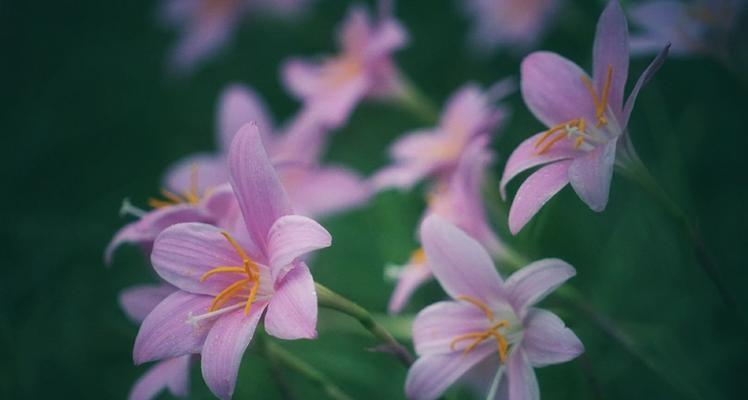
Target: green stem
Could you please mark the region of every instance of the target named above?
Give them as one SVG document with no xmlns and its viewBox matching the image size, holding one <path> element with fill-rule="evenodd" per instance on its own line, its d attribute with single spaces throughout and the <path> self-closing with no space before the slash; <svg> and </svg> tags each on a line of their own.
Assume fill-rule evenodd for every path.
<svg viewBox="0 0 748 400">
<path fill-rule="evenodd" d="M 270 365 L 271 373 L 274 380 L 275 381 L 282 398 L 286 400 L 293 400 L 294 397 L 283 375 L 279 358 L 269 351 L 268 346 L 268 340 L 265 335 L 257 335 L 257 339 L 258 347 L 261 353 L 267 360 Z"/>
<path fill-rule="evenodd" d="M 335 293 L 326 287 L 318 283 L 315 283 L 319 306 L 341 312 L 354 318 L 366 329 L 385 346 L 384 351 L 391 353 L 402 363 L 408 368 L 412 363 L 413 358 L 406 348 L 395 339 L 392 334 L 379 324 L 367 310 L 355 303 Z"/>
<path fill-rule="evenodd" d="M 700 232 L 687 215 L 666 193 L 636 154 L 629 154 L 619 166 L 619 170 L 623 176 L 631 180 L 645 190 L 660 206 L 668 215 L 674 219 L 690 241 L 696 256 L 698 264 L 717 289 L 720 296 L 727 307 L 738 316 L 740 315 L 735 298 L 726 286 L 719 270 L 716 266 L 712 256 L 707 247 Z"/>
<path fill-rule="evenodd" d="M 296 357 L 278 345 L 269 341 L 265 341 L 265 353 L 272 361 L 284 366 L 302 375 L 320 387 L 328 397 L 334 400 L 352 400 L 352 397 L 348 395 L 332 382 L 322 373 L 304 361 Z"/>
<path fill-rule="evenodd" d="M 437 123 L 439 114 L 437 109 L 428 97 L 406 77 L 402 76 L 400 78 L 401 86 L 399 91 L 395 98 L 402 107 L 412 113 L 425 123 L 430 124 Z"/>
</svg>

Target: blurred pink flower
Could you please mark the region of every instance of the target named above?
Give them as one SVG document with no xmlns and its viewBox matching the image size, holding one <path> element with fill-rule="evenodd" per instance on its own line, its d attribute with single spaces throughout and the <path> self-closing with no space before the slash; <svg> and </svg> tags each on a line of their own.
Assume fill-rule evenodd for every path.
<svg viewBox="0 0 748 400">
<path fill-rule="evenodd" d="M 312 61 L 292 58 L 283 65 L 282 75 L 285 85 L 290 92 L 304 103 L 304 107 L 316 114 L 327 124 L 334 128 L 345 122 L 359 101 L 367 97 L 374 96 L 378 97 L 394 95 L 398 92 L 400 84 L 397 70 L 392 59 L 392 54 L 407 43 L 407 35 L 399 23 L 386 12 L 373 20 L 364 7 L 354 7 L 349 12 L 338 34 L 339 55 Z"/>
<path fill-rule="evenodd" d="M 194 165 L 199 165 L 199 182 L 209 187 L 229 181 L 226 158 L 231 140 L 242 125 L 253 121 L 257 123 L 263 136 L 263 141 L 290 199 L 295 212 L 302 215 L 320 217 L 340 212 L 364 203 L 372 195 L 368 185 L 356 172 L 344 167 L 332 165 L 320 165 L 320 159 L 326 147 L 326 130 L 314 113 L 304 110 L 299 113 L 284 127 L 276 129 L 272 118 L 260 97 L 252 90 L 240 85 L 230 85 L 222 94 L 218 109 L 218 152 L 192 155 L 176 163 L 167 173 L 167 187 L 183 187 L 188 180 Z"/>
<path fill-rule="evenodd" d="M 620 151 L 631 143 L 625 139 L 619 147 L 619 139 L 624 138 L 629 117 L 640 89 L 648 82 L 664 61 L 667 54 L 667 46 L 642 74 L 624 105 L 624 90 L 628 74 L 629 59 L 627 22 L 618 2 L 614 0 L 609 3 L 598 22 L 593 51 L 593 75 L 592 79 L 577 65 L 557 54 L 549 52 L 534 52 L 522 61 L 521 87 L 524 100 L 532 113 L 549 128 L 529 138 L 519 145 L 508 159 L 500 185 L 502 196 L 509 181 L 525 170 L 544 165 L 521 184 L 512 204 L 509 215 L 509 228 L 516 235 L 549 199 L 569 183 L 582 200 L 594 211 L 600 212 L 606 207 L 617 149 Z"/>
<path fill-rule="evenodd" d="M 695 0 L 687 3 L 671 0 L 662 0 L 635 4 L 631 7 L 629 14 L 634 25 L 643 28 L 641 32 L 632 35 L 630 43 L 632 55 L 655 54 L 667 43 L 671 43 L 671 53 L 676 56 L 685 56 L 695 54 L 712 54 L 720 56 L 719 51 L 724 51 L 731 34 L 737 25 L 745 4 L 744 0 Z"/>
<path fill-rule="evenodd" d="M 512 81 L 506 80 L 498 83 L 486 92 L 474 84 L 465 85 L 448 99 L 437 127 L 410 132 L 390 146 L 390 155 L 393 160 L 393 164 L 382 169 L 371 178 L 374 188 L 380 190 L 392 187 L 408 189 L 427 176 L 436 178 L 447 179 L 457 166 L 459 160 L 469 143 L 481 135 L 491 135 L 506 116 L 506 110 L 493 104 L 505 96 L 514 85 Z"/>
<path fill-rule="evenodd" d="M 533 368 L 569 361 L 583 352 L 583 345 L 573 332 L 553 313 L 532 307 L 576 273 L 569 264 L 557 259 L 546 259 L 535 262 L 514 273 L 506 282 L 502 281 L 485 249 L 477 242 L 453 225 L 438 216 L 430 216 L 424 220 L 421 229 L 421 236 L 427 260 L 436 278 L 452 300 L 440 302 L 427 307 L 418 314 L 413 326 L 413 337 L 415 349 L 419 357 L 409 370 L 405 390 L 408 398 L 420 400 L 436 399 L 454 382 L 480 364 L 492 363 L 498 382 L 498 393 L 510 400 L 539 399 L 539 389 Z"/>
<path fill-rule="evenodd" d="M 454 173 L 448 182 L 438 183 L 435 188 L 429 196 L 429 205 L 425 215 L 438 215 L 460 228 L 477 241 L 491 254 L 496 255 L 503 253 L 504 246 L 489 224 L 485 212 L 481 191 L 481 184 L 483 180 L 485 170 L 492 160 L 492 154 L 486 149 L 487 139 L 485 135 L 474 140 L 464 152 Z M 430 280 L 432 276 L 422 248 L 414 252 L 407 264 L 399 268 L 397 272 L 397 283 L 390 300 L 388 311 L 393 314 L 401 311 L 414 291 L 421 285 Z"/>
<path fill-rule="evenodd" d="M 550 25 L 549 19 L 556 13 L 561 0 L 469 0 L 467 1 L 460 1 L 466 13 L 472 20 L 471 40 L 478 49 L 484 51 L 491 50 L 496 47 L 506 47 L 518 50 L 523 50 L 534 46 Z"/>
<path fill-rule="evenodd" d="M 215 55 L 226 46 L 233 36 L 243 18 L 250 12 L 267 12 L 282 16 L 296 16 L 309 1 L 303 0 L 164 0 L 160 10 L 160 16 L 164 24 L 179 31 L 180 38 L 171 53 L 170 60 L 171 67 L 178 73 L 189 73 L 201 62 Z"/>
<path fill-rule="evenodd" d="M 301 257 L 312 251 L 330 246 L 330 234 L 315 221 L 292 213 L 291 205 L 263 146 L 257 125 L 247 124 L 238 132 L 232 143 L 229 155 L 230 180 L 240 208 L 245 230 L 233 236 L 219 227 L 198 223 L 179 224 L 166 229 L 155 241 L 151 259 L 156 272 L 166 281 L 179 289 L 156 306 L 143 322 L 134 345 L 134 361 L 138 363 L 200 353 L 203 377 L 211 391 L 220 398 L 227 399 L 232 397 L 242 356 L 263 313 L 265 330 L 268 334 L 286 340 L 316 337 L 317 301 L 313 278 Z"/>
<path fill-rule="evenodd" d="M 186 397 L 189 393 L 189 378 L 191 355 L 185 355 L 157 362 L 142 376 L 134 384 L 128 396 L 128 400 L 152 400 L 164 389 L 168 389 L 171 394 L 177 397 Z M 159 303 L 178 289 L 164 283 L 158 285 L 139 285 L 125 289 L 120 296 L 120 304 L 128 317 L 134 322 L 140 324 L 155 307 Z"/>
</svg>

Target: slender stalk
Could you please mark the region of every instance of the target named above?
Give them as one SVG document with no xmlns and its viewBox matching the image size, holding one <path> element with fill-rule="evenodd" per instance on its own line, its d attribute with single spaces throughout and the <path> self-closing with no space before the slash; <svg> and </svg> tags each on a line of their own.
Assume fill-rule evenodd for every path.
<svg viewBox="0 0 748 400">
<path fill-rule="evenodd" d="M 355 303 L 335 293 L 326 287 L 318 283 L 315 283 L 319 306 L 341 312 L 354 318 L 377 339 L 384 345 L 383 350 L 392 354 L 403 364 L 408 367 L 412 364 L 413 358 L 406 348 L 395 339 L 392 334 L 379 324 L 367 310 Z"/>
<path fill-rule="evenodd" d="M 706 245 L 700 232 L 688 216 L 671 198 L 657 182 L 635 153 L 626 155 L 623 162 L 619 165 L 619 170 L 624 176 L 640 186 L 651 196 L 670 217 L 674 219 L 689 240 L 695 253 L 698 264 L 714 285 L 726 306 L 739 317 L 739 321 L 742 321 L 736 300 L 725 284 L 720 272 L 716 266 L 713 258 Z"/>
<path fill-rule="evenodd" d="M 274 380 L 275 381 L 282 398 L 286 400 L 293 400 L 294 398 L 292 392 L 283 375 L 283 371 L 281 369 L 281 364 L 279 359 L 268 350 L 268 339 L 263 335 L 257 335 L 257 339 L 258 347 L 261 353 L 267 360 L 270 365 L 271 373 Z"/>
<path fill-rule="evenodd" d="M 352 400 L 352 398 L 344 392 L 336 385 L 332 382 L 323 374 L 312 366 L 288 352 L 277 344 L 266 340 L 265 343 L 265 353 L 272 362 L 276 362 L 298 373 L 318 385 L 328 397 L 334 400 Z"/>
<path fill-rule="evenodd" d="M 407 77 L 401 76 L 400 79 L 401 87 L 395 97 L 396 101 L 405 109 L 412 113 L 423 122 L 429 124 L 435 124 L 438 120 L 438 110 L 427 96 L 410 81 Z"/>
</svg>

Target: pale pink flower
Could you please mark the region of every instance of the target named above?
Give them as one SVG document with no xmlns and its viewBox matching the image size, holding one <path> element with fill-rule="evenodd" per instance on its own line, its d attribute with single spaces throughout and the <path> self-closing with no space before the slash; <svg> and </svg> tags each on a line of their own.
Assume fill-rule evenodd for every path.
<svg viewBox="0 0 748 400">
<path fill-rule="evenodd" d="M 535 45 L 550 26 L 550 19 L 557 11 L 561 0 L 469 0 L 460 2 L 466 13 L 472 20 L 471 42 L 480 50 L 486 51 L 499 47 L 506 47 L 521 50 L 527 49 Z"/>
<path fill-rule="evenodd" d="M 286 87 L 292 94 L 303 102 L 305 107 L 316 114 L 332 127 L 336 127 L 346 121 L 357 104 L 366 97 L 378 97 L 395 95 L 401 87 L 397 70 L 392 59 L 392 54 L 407 43 L 407 35 L 399 23 L 387 13 L 373 19 L 364 7 L 353 7 L 348 14 L 338 34 L 338 43 L 340 50 L 338 55 L 315 60 L 291 59 L 283 66 L 282 75 Z"/>
<path fill-rule="evenodd" d="M 514 83 L 508 79 L 498 83 L 486 92 L 474 84 L 466 84 L 448 99 L 437 127 L 422 129 L 411 132 L 398 139 L 390 148 L 390 156 L 393 160 L 393 165 L 384 168 L 372 177 L 372 185 L 377 189 L 395 188 L 408 189 L 426 177 L 441 179 L 447 179 L 457 166 L 459 160 L 469 143 L 483 135 L 491 136 L 503 120 L 507 113 L 505 109 L 494 104 L 507 94 Z"/>
<path fill-rule="evenodd" d="M 186 397 L 189 393 L 189 375 L 192 355 L 185 355 L 160 361 L 156 363 L 142 376 L 135 382 L 128 396 L 128 400 L 152 400 L 162 391 L 166 389 L 173 395 L 177 397 Z M 140 324 L 151 311 L 163 300 L 178 289 L 164 283 L 157 285 L 139 285 L 125 289 L 120 296 L 120 305 L 130 319 L 134 322 Z"/>
<path fill-rule="evenodd" d="M 279 16 L 296 16 L 309 1 L 305 0 L 164 0 L 159 11 L 164 24 L 173 28 L 179 32 L 179 38 L 170 55 L 170 65 L 176 72 L 183 73 L 191 72 L 201 62 L 214 56 L 224 48 L 231 40 L 243 19 L 249 14 L 269 12 Z"/>
<path fill-rule="evenodd" d="M 527 169 L 542 166 L 521 184 L 512 204 L 509 215 L 509 228 L 515 235 L 539 210 L 547 201 L 569 183 L 581 199 L 594 211 L 601 212 L 607 205 L 614 164 L 624 159 L 616 154 L 634 151 L 626 134 L 627 125 L 638 93 L 663 63 L 667 53 L 667 46 L 642 74 L 624 105 L 624 90 L 627 79 L 629 63 L 628 32 L 626 20 L 618 2 L 614 0 L 609 3 L 598 22 L 593 51 L 593 75 L 591 79 L 579 66 L 557 54 L 549 52 L 534 52 L 522 61 L 521 87 L 524 100 L 530 110 L 548 129 L 529 138 L 519 145 L 508 159 L 500 185 L 501 193 L 505 197 L 506 184 L 513 178 Z"/>
<path fill-rule="evenodd" d="M 671 51 L 674 56 L 685 56 L 695 54 L 710 54 L 720 56 L 719 51 L 724 51 L 743 14 L 745 6 L 745 0 L 696 0 L 685 2 L 670 0 L 660 0 L 648 2 L 637 3 L 628 10 L 633 24 L 643 30 L 631 36 L 630 44 L 632 55 L 656 54 L 667 43 L 671 43 Z"/>
<path fill-rule="evenodd" d="M 503 253 L 504 245 L 493 231 L 488 222 L 482 197 L 481 188 L 486 169 L 492 160 L 492 154 L 486 148 L 487 137 L 483 136 L 474 140 L 464 152 L 454 173 L 447 182 L 437 183 L 428 198 L 428 207 L 424 215 L 438 215 L 457 226 L 479 242 L 490 254 L 499 255 Z M 397 283 L 389 302 L 388 310 L 391 314 L 400 312 L 416 289 L 433 277 L 422 249 L 418 249 L 413 253 L 408 262 L 397 270 Z"/>
<path fill-rule="evenodd" d="M 455 226 L 438 216 L 430 216 L 424 220 L 421 229 L 421 237 L 428 263 L 436 278 L 452 300 L 436 303 L 421 311 L 417 316 L 413 326 L 413 337 L 415 349 L 419 357 L 409 370 L 405 390 L 408 398 L 416 400 L 436 399 L 451 385 L 478 365 L 485 369 L 487 363 L 491 363 L 497 381 L 498 395 L 509 400 L 539 400 L 539 389 L 533 368 L 569 361 L 583 352 L 583 345 L 573 332 L 553 313 L 532 307 L 576 273 L 569 264 L 557 259 L 546 259 L 535 262 L 517 271 L 504 282 L 497 272 L 489 255 L 481 245 Z M 492 382 L 483 382 L 487 388 Z"/>
<path fill-rule="evenodd" d="M 176 164 L 167 174 L 167 186 L 182 186 L 188 180 L 194 165 L 199 167 L 199 181 L 206 185 L 214 185 L 228 181 L 226 159 L 231 141 L 238 130 L 243 124 L 254 121 L 258 124 L 263 135 L 263 141 L 294 208 L 298 214 L 314 217 L 322 217 L 341 212 L 364 203 L 371 195 L 368 184 L 353 170 L 341 166 L 320 164 L 320 159 L 326 147 L 326 129 L 314 113 L 304 110 L 299 113 L 284 127 L 276 128 L 272 117 L 258 95 L 250 89 L 239 85 L 230 85 L 222 94 L 218 109 L 218 153 L 201 153 L 187 157 Z"/>
<path fill-rule="evenodd" d="M 270 335 L 286 340 L 316 337 L 317 303 L 314 282 L 307 266 L 301 259 L 305 254 L 331 245 L 331 237 L 323 227 L 309 218 L 293 214 L 290 203 L 266 152 L 256 125 L 248 124 L 238 132 L 232 143 L 229 155 L 230 180 L 240 208 L 245 230 L 233 236 L 219 227 L 198 223 L 179 224 L 164 230 L 155 241 L 151 259 L 155 270 L 161 278 L 180 289 L 160 303 L 143 321 L 134 346 L 134 361 L 139 363 L 201 353 L 202 374 L 207 385 L 216 396 L 225 400 L 232 396 L 241 359 L 263 314 L 265 331 Z"/>
</svg>

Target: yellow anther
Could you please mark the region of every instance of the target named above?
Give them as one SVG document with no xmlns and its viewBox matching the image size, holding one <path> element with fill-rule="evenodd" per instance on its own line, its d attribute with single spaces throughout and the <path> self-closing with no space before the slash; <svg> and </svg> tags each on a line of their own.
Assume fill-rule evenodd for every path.
<svg viewBox="0 0 748 400">
<path fill-rule="evenodd" d="M 451 350 L 456 350 L 456 345 L 462 341 L 471 339 L 474 340 L 463 349 L 463 354 L 466 354 L 475 349 L 479 344 L 488 339 L 492 338 L 496 341 L 500 360 L 502 363 L 505 361 L 509 346 L 506 339 L 499 330 L 501 328 L 508 328 L 510 323 L 506 320 L 502 320 L 493 324 L 483 332 L 473 332 L 460 335 L 453 338 L 449 345 Z"/>
<path fill-rule="evenodd" d="M 231 272 L 238 273 L 245 273 L 246 269 L 242 267 L 226 266 L 221 266 L 210 270 L 202 275 L 200 278 L 200 282 L 204 282 L 206 279 L 212 275 L 219 273 Z"/>
<path fill-rule="evenodd" d="M 228 232 L 223 231 L 221 233 L 240 257 L 242 260 L 242 266 L 219 266 L 204 273 L 200 278 L 200 282 L 204 282 L 208 278 L 213 275 L 220 273 L 245 274 L 246 278 L 240 279 L 229 285 L 216 295 L 209 308 L 209 312 L 215 311 L 221 308 L 229 301 L 236 298 L 247 301 L 244 307 L 244 315 L 248 315 L 251 309 L 251 305 L 255 301 L 260 284 L 260 277 L 259 268 L 255 262 L 249 257 L 243 249 Z"/>
<path fill-rule="evenodd" d="M 410 257 L 410 263 L 415 264 L 422 264 L 426 262 L 426 256 L 424 251 L 423 248 L 418 248 L 417 250 L 413 251 Z"/>
<path fill-rule="evenodd" d="M 591 96 L 595 107 L 595 114 L 598 121 L 596 126 L 600 127 L 607 124 L 607 119 L 604 114 L 606 109 L 613 76 L 613 70 L 612 65 L 608 65 L 606 76 L 601 95 L 599 97 L 591 82 L 587 76 L 582 76 L 581 79 Z"/>
<path fill-rule="evenodd" d="M 456 297 L 456 299 L 470 303 L 477 307 L 485 314 L 489 321 L 494 322 L 494 317 L 493 312 L 486 304 L 475 298 L 471 296 L 464 295 Z"/>
</svg>

